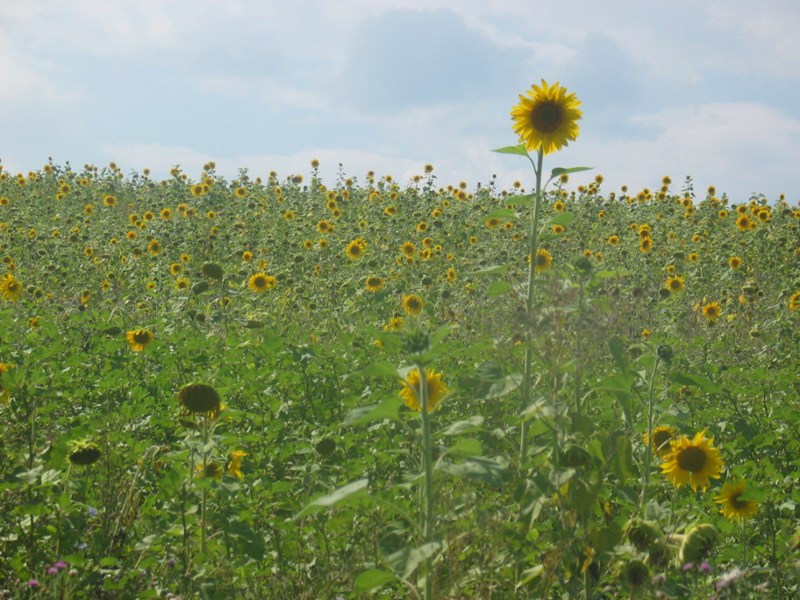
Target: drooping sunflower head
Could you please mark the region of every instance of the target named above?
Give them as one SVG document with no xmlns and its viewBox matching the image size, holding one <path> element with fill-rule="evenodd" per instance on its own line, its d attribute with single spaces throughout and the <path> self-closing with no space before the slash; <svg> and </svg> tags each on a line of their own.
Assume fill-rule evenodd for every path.
<svg viewBox="0 0 800 600">
<path fill-rule="evenodd" d="M 406 405 L 410 409 L 418 412 L 422 412 L 422 389 L 420 383 L 420 374 L 418 369 L 414 369 L 408 374 L 403 382 L 403 389 L 399 392 Z M 439 405 L 443 397 L 448 393 L 449 389 L 442 380 L 442 374 L 431 369 L 426 371 L 427 412 L 432 413 Z"/>
<path fill-rule="evenodd" d="M 557 82 L 551 86 L 542 79 L 541 85 L 533 85 L 526 96 L 520 95 L 520 103 L 512 108 L 513 128 L 528 151 L 542 151 L 545 155 L 560 149 L 576 139 L 579 133 L 577 122 L 583 115 L 578 108 L 581 104 L 574 93 L 569 92 Z"/>
<path fill-rule="evenodd" d="M 179 392 L 178 399 L 180 404 L 191 413 L 203 413 L 207 414 L 215 411 L 219 411 L 221 406 L 221 399 L 219 394 L 215 388 L 209 385 L 200 383 L 186 384 Z"/>
<path fill-rule="evenodd" d="M 672 450 L 664 457 L 664 461 L 661 466 L 662 472 L 678 488 L 688 483 L 694 492 L 699 488 L 706 491 L 710 486 L 709 478 L 718 479 L 721 475 L 723 463 L 719 450 L 713 446 L 713 437 L 705 439 L 705 431 L 697 432 L 691 440 L 684 435 L 672 442 Z"/>
<path fill-rule="evenodd" d="M 746 488 L 746 482 L 743 480 L 733 482 L 729 482 L 724 485 L 714 500 L 714 502 L 721 505 L 720 511 L 724 517 L 730 520 L 734 520 L 745 521 L 754 515 L 758 509 L 758 503 L 754 501 L 740 498 L 745 494 Z"/>
</svg>

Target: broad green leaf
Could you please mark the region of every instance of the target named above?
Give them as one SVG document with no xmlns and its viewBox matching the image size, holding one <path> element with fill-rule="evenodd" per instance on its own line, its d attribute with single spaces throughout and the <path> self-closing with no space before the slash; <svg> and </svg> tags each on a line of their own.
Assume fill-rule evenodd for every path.
<svg viewBox="0 0 800 600">
<path fill-rule="evenodd" d="M 492 274 L 503 273 L 509 270 L 510 265 L 495 265 L 483 268 L 476 271 L 469 272 L 469 275 L 485 275 Z"/>
<path fill-rule="evenodd" d="M 557 177 L 563 174 L 568 174 L 573 173 L 590 170 L 594 169 L 594 167 L 580 167 L 562 168 L 558 167 L 551 170 L 551 178 Z"/>
<path fill-rule="evenodd" d="M 569 224 L 574 220 L 575 216 L 572 212 L 564 212 L 554 216 L 547 221 L 546 227 L 551 227 L 555 225 L 560 225 L 565 226 Z"/>
<path fill-rule="evenodd" d="M 379 404 L 360 407 L 353 410 L 345 417 L 344 425 L 360 425 L 371 422 L 386 419 L 397 420 L 399 417 L 399 410 L 403 400 L 398 396 L 391 396 Z"/>
<path fill-rule="evenodd" d="M 535 194 L 525 194 L 523 195 L 517 195 L 511 196 L 504 201 L 507 206 L 522 206 L 520 207 L 530 206 L 534 202 L 535 198 Z"/>
<path fill-rule="evenodd" d="M 433 346 L 439 343 L 445 339 L 456 327 L 449 325 L 443 325 L 432 334 L 429 341 L 430 345 Z"/>
<path fill-rule="evenodd" d="M 490 297 L 496 297 L 504 294 L 508 292 L 511 288 L 510 284 L 505 281 L 497 280 L 490 285 L 487 291 L 487 295 Z"/>
<path fill-rule="evenodd" d="M 623 373 L 627 372 L 628 366 L 627 351 L 625 341 L 619 337 L 613 337 L 608 342 L 609 349 L 619 370 Z"/>
<path fill-rule="evenodd" d="M 596 390 L 627 393 L 631 392 L 635 379 L 634 375 L 627 373 L 621 373 L 606 377 L 592 386 Z"/>
<path fill-rule="evenodd" d="M 508 146 L 492 150 L 495 152 L 506 154 L 512 154 L 524 156 L 529 156 L 524 144 L 520 144 L 513 146 Z"/>
<path fill-rule="evenodd" d="M 499 208 L 494 210 L 485 217 L 485 219 L 496 218 L 515 219 L 519 217 L 516 212 L 508 208 Z"/>
<path fill-rule="evenodd" d="M 499 458 L 494 459 L 486 457 L 476 457 L 466 458 L 463 462 L 455 463 L 442 463 L 439 467 L 440 470 L 450 474 L 484 482 L 493 486 L 498 486 L 502 483 L 506 467 L 506 460 Z"/>
<path fill-rule="evenodd" d="M 511 374 L 492 384 L 486 393 L 480 397 L 487 399 L 493 399 L 501 397 L 517 389 L 521 383 L 523 378 L 522 374 Z"/>
<path fill-rule="evenodd" d="M 442 435 L 449 436 L 457 435 L 476 431 L 481 429 L 484 422 L 484 417 L 476 415 L 464 420 L 454 423 L 444 431 L 443 430 Z"/>
<path fill-rule="evenodd" d="M 397 577 L 392 573 L 388 571 L 380 569 L 370 569 L 359 574 L 354 583 L 353 593 L 369 593 L 377 590 L 389 583 L 397 580 Z"/>
<path fill-rule="evenodd" d="M 478 439 L 472 438 L 459 438 L 454 445 L 447 450 L 447 454 L 453 456 L 464 457 L 481 456 L 483 453 L 483 448 L 481 443 Z"/>
<path fill-rule="evenodd" d="M 302 509 L 294 518 L 296 520 L 324 508 L 328 508 L 344 502 L 348 502 L 362 497 L 368 494 L 368 479 L 364 478 L 350 483 L 330 493 L 313 500 Z"/>
<path fill-rule="evenodd" d="M 706 378 L 701 376 L 688 374 L 679 372 L 671 373 L 669 377 L 672 382 L 684 385 L 688 385 L 697 387 L 710 394 L 716 394 L 720 393 L 721 389 L 717 384 Z"/>
<path fill-rule="evenodd" d="M 387 361 L 378 361 L 361 370 L 354 373 L 355 376 L 370 377 L 381 377 L 398 378 L 398 371 L 394 364 Z"/>
</svg>

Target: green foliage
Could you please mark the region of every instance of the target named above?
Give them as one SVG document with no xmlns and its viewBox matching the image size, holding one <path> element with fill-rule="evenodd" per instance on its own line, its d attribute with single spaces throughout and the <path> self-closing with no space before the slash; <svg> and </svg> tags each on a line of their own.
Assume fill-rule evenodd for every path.
<svg viewBox="0 0 800 600">
<path fill-rule="evenodd" d="M 0 555 L 0 587 L 11 596 L 263 598 L 410 597 L 430 586 L 436 598 L 712 596 L 718 583 L 730 597 L 797 597 L 796 561 L 800 518 L 797 355 L 800 310 L 789 307 L 800 286 L 797 207 L 759 197 L 740 203 L 758 227 L 740 232 L 733 204 L 712 194 L 688 200 L 680 193 L 604 193 L 598 181 L 570 192 L 561 180 L 544 196 L 539 242 L 553 255 L 553 265 L 533 281 L 535 311 L 526 311 L 530 193 L 520 190 L 438 188 L 432 176 L 403 187 L 388 179 L 332 182 L 241 175 L 230 182 L 208 167 L 194 181 L 178 170 L 163 183 L 113 169 L 50 164 L 20 185 L 12 175 L 0 179 L 0 277 L 11 274 L 24 285 L 19 300 L 0 299 Z M 661 472 L 665 459 L 643 443 L 659 426 L 689 438 L 705 429 L 722 455 L 724 470 L 706 492 L 674 487 Z M 404 405 L 401 382 L 418 364 L 441 374 L 448 391 L 430 417 L 434 535 L 427 536 L 420 504 L 424 483 L 421 416 Z M 188 413 L 177 394 L 192 381 L 211 384 L 225 405 L 217 414 Z M 759 505 L 743 526 L 722 516 L 717 498 L 724 482 L 747 481 L 739 500 Z M 706 523 L 720 536 L 701 545 L 709 566 L 677 564 L 687 536 Z M 525 352 L 533 359 L 527 406 L 522 406 Z M 153 332 L 143 351 L 134 351 L 127 332 Z M 249 278 L 260 273 L 276 278 L 274 287 L 254 290 Z M 682 276 L 686 288 L 669 292 L 664 283 L 673 273 Z M 411 293 L 425 302 L 418 315 L 402 304 Z M 640 250 L 641 225 L 650 225 L 651 251 Z M 363 257 L 348 258 L 346 247 L 363 239 Z M 702 308 L 717 301 L 722 314 L 710 321 Z M 653 535 L 633 537 L 634 524 L 646 522 Z M 523 146 L 510 146 L 497 152 L 528 156 Z M 520 428 L 527 427 L 528 446 L 520 453 Z M 586 169 L 553 169 L 552 178 Z"/>
</svg>

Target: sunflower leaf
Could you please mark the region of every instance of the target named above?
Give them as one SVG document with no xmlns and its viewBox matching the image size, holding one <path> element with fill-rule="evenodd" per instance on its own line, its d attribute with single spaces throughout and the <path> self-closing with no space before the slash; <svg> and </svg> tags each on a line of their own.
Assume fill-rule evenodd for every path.
<svg viewBox="0 0 800 600">
<path fill-rule="evenodd" d="M 495 152 L 506 154 L 512 154 L 524 156 L 529 156 L 524 144 L 520 144 L 513 146 L 508 146 L 492 150 Z"/>
<path fill-rule="evenodd" d="M 594 167 L 580 167 L 562 168 L 558 167 L 551 170 L 551 178 L 557 177 L 563 174 L 567 174 L 590 170 L 594 169 Z"/>
<path fill-rule="evenodd" d="M 516 212 L 508 208 L 498 208 L 493 211 L 484 218 L 487 220 L 493 218 L 509 218 L 514 219 L 518 218 Z"/>
<path fill-rule="evenodd" d="M 354 593 L 367 593 L 375 591 L 379 589 L 388 583 L 396 581 L 396 576 L 392 573 L 388 571 L 380 569 L 370 569 L 359 574 L 355 580 L 353 589 Z"/>
<path fill-rule="evenodd" d="M 351 501 L 362 497 L 368 494 L 368 479 L 365 478 L 357 480 L 337 489 L 330 493 L 317 498 L 308 503 L 294 518 L 295 520 L 324 508 L 328 508 L 343 502 Z"/>
<path fill-rule="evenodd" d="M 352 410 L 346 417 L 344 423 L 346 425 L 359 425 L 385 419 L 398 420 L 399 409 L 403 401 L 400 397 L 391 396 L 379 404 L 360 407 Z"/>
<path fill-rule="evenodd" d="M 515 195 L 508 198 L 505 201 L 508 206 L 529 206 L 534 202 L 535 198 L 535 194 L 526 194 L 524 195 Z"/>
</svg>

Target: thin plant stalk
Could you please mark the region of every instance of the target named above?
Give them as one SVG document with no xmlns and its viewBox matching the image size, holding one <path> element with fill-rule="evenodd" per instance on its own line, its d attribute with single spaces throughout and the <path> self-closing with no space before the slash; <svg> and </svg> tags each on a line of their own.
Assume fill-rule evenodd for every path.
<svg viewBox="0 0 800 600">
<path fill-rule="evenodd" d="M 521 408 L 523 411 L 529 406 L 531 399 L 533 356 L 532 342 L 533 338 L 531 323 L 535 306 L 535 280 L 538 244 L 538 235 L 542 198 L 542 186 L 543 150 L 539 149 L 536 162 L 528 155 L 535 172 L 536 182 L 536 187 L 531 226 L 529 234 L 529 244 L 530 260 L 528 274 L 526 309 L 527 320 L 525 337 L 526 345 L 522 386 L 522 404 Z M 528 451 L 528 422 L 523 420 L 520 436 L 520 463 L 524 464 Z"/>
<path fill-rule="evenodd" d="M 653 407 L 654 401 L 654 386 L 658 368 L 660 363 L 660 356 L 656 354 L 655 360 L 648 384 L 647 413 L 647 448 L 645 453 L 644 480 L 642 490 L 640 495 L 638 509 L 641 510 L 646 499 L 647 492 L 649 485 L 651 465 L 654 451 L 652 447 L 653 445 L 654 413 Z"/>
<path fill-rule="evenodd" d="M 422 447 L 422 455 L 424 474 L 423 514 L 423 535 L 425 544 L 432 542 L 434 534 L 434 500 L 433 477 L 433 462 L 430 417 L 428 408 L 429 404 L 427 378 L 425 368 L 421 365 L 417 365 L 420 383 L 419 390 L 419 399 L 421 407 Z M 431 600 L 433 596 L 433 569 L 432 558 L 426 558 L 425 600 Z"/>
</svg>

